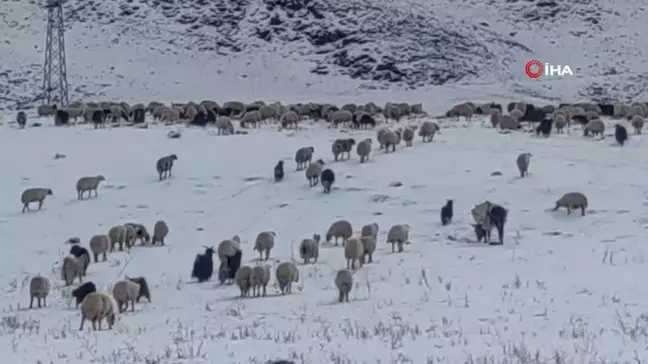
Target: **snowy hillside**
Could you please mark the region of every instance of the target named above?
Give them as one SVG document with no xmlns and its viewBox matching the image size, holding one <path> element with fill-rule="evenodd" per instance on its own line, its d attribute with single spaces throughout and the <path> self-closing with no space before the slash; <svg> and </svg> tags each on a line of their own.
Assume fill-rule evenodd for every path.
<svg viewBox="0 0 648 364">
<path fill-rule="evenodd" d="M 269 359 L 286 358 L 299 363 L 498 363 L 585 363 L 648 360 L 645 344 L 648 288 L 641 273 L 646 263 L 646 177 L 648 144 L 644 137 L 634 137 L 625 148 L 610 147 L 610 141 L 584 140 L 577 131 L 544 139 L 521 133 L 503 135 L 478 123 L 446 125 L 430 145 L 416 140 L 412 148 L 399 147 L 395 154 L 374 153 L 371 162 L 361 165 L 354 152 L 350 161 L 331 162 L 330 142 L 344 134 L 360 140 L 375 131 L 342 133 L 311 124 L 294 134 L 266 127 L 241 136 L 217 137 L 204 130 L 184 129 L 182 139 L 166 139 L 167 128 L 94 130 L 85 126 L 66 128 L 1 129 L 0 170 L 4 171 L 0 210 L 0 235 L 3 241 L 0 269 L 1 302 L 0 340 L 7 363 L 263 363 Z M 252 244 L 258 232 L 274 230 L 278 239 L 269 264 L 295 259 L 298 242 L 314 233 L 324 234 L 331 223 L 340 218 L 348 218 L 357 230 L 365 223 L 378 222 L 381 228 L 375 262 L 357 270 L 350 303 L 338 304 L 332 277 L 345 266 L 342 247 L 322 246 L 318 264 L 298 266 L 301 278 L 291 296 L 278 296 L 273 276 L 268 298 L 239 299 L 236 287 L 190 283 L 189 276 L 195 254 L 237 233 L 243 237 L 244 264 L 256 265 Z M 166 247 L 134 247 L 131 252 L 110 253 L 107 262 L 91 263 L 87 277 L 103 292 L 125 275 L 146 275 L 152 288 L 152 303 L 140 302 L 134 312 L 125 312 L 111 331 L 79 331 L 80 316 L 59 277 L 58 264 L 70 248 L 62 242 L 77 235 L 86 246 L 89 238 L 123 222 L 140 222 L 151 228 L 156 220 L 165 219 L 171 228 Z M 482 246 L 472 243 L 470 208 L 487 199 L 511 209 L 504 246 Z M 319 188 L 309 188 L 302 172 L 294 172 L 293 151 L 308 144 L 338 174 L 334 192 L 325 196 Z M 588 195 L 591 205 L 587 216 L 547 211 L 558 197 L 575 189 Z M 27 310 L 29 278 L 36 274 L 48 276 L 54 284 L 46 308 Z M 41 211 L 20 214 L 19 196 L 23 188 L 45 186 L 54 190 Z M 402 254 L 394 254 L 385 242 L 387 228 L 400 222 L 412 225 L 411 243 Z M 102 174 L 107 178 L 96 199 L 77 201 L 74 186 L 78 176 Z M 171 153 L 179 155 L 172 179 L 158 183 L 154 165 L 156 158 Z M 449 227 L 439 225 L 439 209 L 447 198 L 455 198 L 455 219 Z M 528 178 L 519 179 L 514 157 L 524 151 L 534 154 Z M 286 160 L 286 181 L 271 183 L 272 168 L 279 159 Z M 52 159 L 56 152 L 67 158 Z"/>
<path fill-rule="evenodd" d="M 71 0 L 66 3 L 67 25 L 68 71 L 73 99 L 104 98 L 134 101 L 143 97 L 174 100 L 239 97 L 249 101 L 274 95 L 279 88 L 286 97 L 308 97 L 319 100 L 330 95 L 346 95 L 380 89 L 393 91 L 417 89 L 423 96 L 430 87 L 464 85 L 494 95 L 573 99 L 637 99 L 644 97 L 646 65 L 640 44 L 645 14 L 642 7 L 622 6 L 611 0 L 576 2 L 536 0 L 532 1 L 491 0 L 485 3 L 468 1 L 358 0 L 241 0 L 231 1 L 176 0 L 137 0 L 119 1 Z M 0 67 L 0 108 L 34 105 L 40 87 L 45 14 L 36 1 L 2 0 L 0 8 L 0 51 L 3 57 Z M 554 64 L 571 65 L 575 77 L 531 81 L 524 74 L 524 62 L 534 58 Z"/>
</svg>

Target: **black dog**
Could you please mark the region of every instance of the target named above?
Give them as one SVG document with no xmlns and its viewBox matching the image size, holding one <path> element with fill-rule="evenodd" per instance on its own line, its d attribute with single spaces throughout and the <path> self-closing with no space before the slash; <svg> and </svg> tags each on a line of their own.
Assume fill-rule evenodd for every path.
<svg viewBox="0 0 648 364">
<path fill-rule="evenodd" d="M 276 165 L 274 168 L 274 174 L 275 182 L 279 182 L 279 181 L 283 180 L 284 176 L 284 172 L 283 165 L 284 163 L 281 159 Z"/>
<path fill-rule="evenodd" d="M 625 127 L 619 124 L 615 124 L 615 138 L 618 144 L 619 143 L 622 147 L 624 144 L 628 139 L 628 135 L 627 131 Z"/>
<path fill-rule="evenodd" d="M 453 216 L 453 200 L 447 200 L 446 204 L 442 207 L 441 212 L 441 222 L 443 226 L 450 224 Z"/>
</svg>

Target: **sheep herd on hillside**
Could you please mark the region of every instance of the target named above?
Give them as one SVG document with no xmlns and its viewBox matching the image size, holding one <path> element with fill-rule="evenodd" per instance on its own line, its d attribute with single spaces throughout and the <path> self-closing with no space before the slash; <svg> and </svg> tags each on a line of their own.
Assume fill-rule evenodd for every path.
<svg viewBox="0 0 648 364">
<path fill-rule="evenodd" d="M 280 103 L 267 104 L 260 101 L 247 104 L 234 100 L 221 105 L 213 101 L 167 105 L 159 102 L 130 105 L 123 102 L 75 102 L 63 108 L 47 105 L 37 108 L 38 116 L 53 116 L 56 126 L 70 125 L 81 117 L 83 123 L 92 123 L 98 130 L 108 125 L 146 125 L 147 117 L 166 124 L 183 123 L 196 126 L 216 126 L 219 135 L 235 134 L 235 122 L 242 128 L 259 127 L 261 123 L 279 123 L 281 127 L 297 129 L 303 120 L 323 120 L 336 128 L 342 126 L 358 129 L 376 128 L 376 140 L 367 138 L 357 143 L 353 138 L 339 138 L 331 143 L 331 152 L 335 162 L 350 159 L 354 147 L 361 164 L 370 159 L 374 145 L 386 153 L 395 152 L 398 145 L 412 146 L 416 135 L 425 143 L 431 142 L 440 130 L 438 122 L 427 120 L 419 122 L 415 118 L 427 115 L 421 104 L 388 103 L 381 107 L 373 103 L 337 105 L 315 103 L 284 105 Z M 170 229 L 161 219 L 154 224 L 152 237 L 141 223 L 129 223 L 112 227 L 106 234 L 97 234 L 90 238 L 88 248 L 82 247 L 78 238 L 61 264 L 61 278 L 68 287 L 77 281 L 81 284 L 71 292 L 82 313 L 81 330 L 86 319 L 90 320 L 94 328 L 105 319 L 111 328 L 117 315 L 144 297 L 151 301 L 150 288 L 145 277 L 126 278 L 115 283 L 111 295 L 98 292 L 93 282 L 83 282 L 90 264 L 100 264 L 117 248 L 121 251 L 133 248 L 139 238 L 142 245 L 149 244 L 163 246 Z M 560 134 L 574 122 L 581 125 L 584 136 L 604 135 L 605 127 L 600 116 L 628 120 L 636 135 L 641 133 L 648 109 L 645 103 L 619 104 L 601 104 L 585 103 L 537 106 L 529 103 L 514 102 L 504 107 L 493 102 L 482 104 L 466 102 L 454 106 L 436 120 L 463 117 L 470 122 L 475 114 L 488 117 L 493 127 L 506 132 L 522 129 L 522 123 L 527 122 L 533 126 L 536 134 L 549 137 L 554 127 Z M 217 247 L 205 247 L 205 252 L 196 256 L 190 276 L 200 282 L 210 281 L 215 270 L 213 255 L 217 256 L 219 263 L 217 271 L 218 282 L 234 284 L 239 288 L 241 297 L 264 296 L 272 275 L 272 267 L 267 262 L 279 237 L 272 230 L 257 234 L 253 249 L 259 256 L 259 265 L 242 265 L 243 249 L 238 235 L 220 242 Z M 337 246 L 341 239 L 346 268 L 338 271 L 333 280 L 338 290 L 340 302 L 348 301 L 353 285 L 354 272 L 365 264 L 371 264 L 378 241 L 379 227 L 377 223 L 365 224 L 357 233 L 347 219 L 332 223 L 323 240 L 319 234 L 303 238 L 298 249 L 300 259 L 306 265 L 318 262 L 320 245 L 323 241 Z M 497 204 L 486 201 L 471 209 L 477 241 L 502 245 L 508 210 Z M 296 171 L 303 171 L 310 187 L 321 185 L 328 194 L 335 181 L 333 168 L 326 168 L 322 159 L 315 160 L 315 147 L 304 146 L 295 151 Z M 300 282 L 299 266 L 290 260 L 278 263 L 273 272 L 281 294 L 291 294 L 293 283 Z M 392 246 L 392 252 L 404 252 L 404 245 L 410 243 L 410 225 L 397 223 L 386 232 L 386 242 Z M 46 304 L 51 282 L 45 277 L 37 276 L 30 281 L 30 309 L 35 298 L 39 307 Z M 568 214 L 578 208 L 584 216 L 588 203 L 586 196 L 579 192 L 569 192 L 556 201 L 555 208 L 566 207 Z M 76 183 L 77 198 L 98 196 L 97 189 L 105 176 L 82 176 Z M 27 188 L 21 196 L 24 212 L 29 210 L 29 204 L 38 202 L 40 211 L 45 199 L 54 194 L 50 188 Z M 171 154 L 157 160 L 155 167 L 160 181 L 169 178 L 177 155 Z M 527 175 L 532 155 L 528 153 L 520 153 L 515 161 L 522 178 Z M 441 210 L 441 224 L 451 224 L 453 215 L 453 200 L 448 200 Z M 627 130 L 620 122 L 615 127 L 615 138 L 621 146 L 628 140 Z M 284 162 L 280 160 L 274 168 L 274 181 L 281 182 L 284 178 Z M 21 129 L 25 127 L 28 118 L 22 110 L 15 119 Z M 499 241 L 490 243 L 490 232 L 497 229 Z M 391 120 L 403 126 L 385 126 Z"/>
</svg>

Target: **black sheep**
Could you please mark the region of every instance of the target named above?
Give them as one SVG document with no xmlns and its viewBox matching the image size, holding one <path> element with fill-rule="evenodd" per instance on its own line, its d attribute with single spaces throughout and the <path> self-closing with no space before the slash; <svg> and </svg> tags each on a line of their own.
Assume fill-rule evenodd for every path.
<svg viewBox="0 0 648 364">
<path fill-rule="evenodd" d="M 26 113 L 24 111 L 20 111 L 17 113 L 16 120 L 18 125 L 20 129 L 24 129 L 26 125 L 27 119 Z"/>
<path fill-rule="evenodd" d="M 585 125 L 587 125 L 589 121 L 586 116 L 582 115 L 576 115 L 572 116 L 571 120 L 575 121 L 584 126 Z"/>
<path fill-rule="evenodd" d="M 199 126 L 206 126 L 207 122 L 207 118 L 205 114 L 201 111 L 199 112 L 197 112 L 194 117 L 193 120 L 190 121 L 190 125 Z"/>
<path fill-rule="evenodd" d="M 487 235 L 488 237 L 487 241 L 492 245 L 503 244 L 504 229 L 507 219 L 507 215 L 508 211 L 503 207 L 498 205 L 493 205 L 490 209 L 488 213 L 492 225 L 497 229 L 498 233 L 499 243 L 494 243 L 490 242 L 490 231 Z"/>
<path fill-rule="evenodd" d="M 145 278 L 143 277 L 138 277 L 128 278 L 127 276 L 127 279 L 133 282 L 138 284 L 140 287 L 139 293 L 136 302 L 140 303 L 139 302 L 142 297 L 143 297 L 147 299 L 150 304 L 151 300 L 151 296 L 149 287 L 147 282 Z"/>
<path fill-rule="evenodd" d="M 510 102 L 507 106 L 507 111 L 510 113 L 514 108 L 515 110 L 515 104 L 516 106 L 517 102 Z"/>
<path fill-rule="evenodd" d="M 86 274 L 86 272 L 90 262 L 90 255 L 87 249 L 78 245 L 73 245 L 70 250 L 70 254 L 76 257 L 77 258 L 79 258 L 85 255 L 86 257 L 87 258 L 82 261 L 84 262 L 83 275 L 84 277 Z"/>
<path fill-rule="evenodd" d="M 334 184 L 335 180 L 335 176 L 334 172 L 330 169 L 325 169 L 322 173 L 320 177 L 320 180 L 324 190 L 324 193 L 330 193 L 332 185 Z"/>
<path fill-rule="evenodd" d="M 238 250 L 234 255 L 230 257 L 226 257 L 224 262 L 222 262 L 219 268 L 219 280 L 221 284 L 225 283 L 227 281 L 233 282 L 235 276 L 240 267 L 242 258 L 242 251 Z"/>
<path fill-rule="evenodd" d="M 105 113 L 101 110 L 95 110 L 92 114 L 91 119 L 94 125 L 95 130 L 96 129 L 100 127 L 104 127 L 105 117 Z"/>
<path fill-rule="evenodd" d="M 545 137 L 549 136 L 552 130 L 553 124 L 553 120 L 551 119 L 544 119 L 539 123 L 541 124 L 536 127 L 536 135 L 540 135 L 541 134 Z"/>
<path fill-rule="evenodd" d="M 628 135 L 627 131 L 625 127 L 619 124 L 615 124 L 615 138 L 618 144 L 622 146 L 624 145 L 624 144 L 628 139 Z"/>
<path fill-rule="evenodd" d="M 275 167 L 275 182 L 279 182 L 279 181 L 283 180 L 284 173 L 283 170 L 283 161 L 279 161 Z"/>
<path fill-rule="evenodd" d="M 191 277 L 197 279 L 199 283 L 205 282 L 210 279 L 213 273 L 213 256 L 215 252 L 213 248 L 206 248 L 206 249 L 204 254 L 199 254 L 197 255 L 193 264 L 193 268 L 191 273 Z"/>
<path fill-rule="evenodd" d="M 217 115 L 213 110 L 209 109 L 207 109 L 206 122 L 207 123 L 215 123 L 217 119 Z"/>
<path fill-rule="evenodd" d="M 137 124 L 142 123 L 145 121 L 145 110 L 141 108 L 138 108 L 133 111 L 133 122 Z"/>
<path fill-rule="evenodd" d="M 64 110 L 56 109 L 55 113 L 55 117 L 54 122 L 55 120 L 55 126 L 69 125 L 69 114 L 68 112 Z"/>
<path fill-rule="evenodd" d="M 84 283 L 77 288 L 72 291 L 71 294 L 76 300 L 76 307 L 80 306 L 79 305 L 84 299 L 88 294 L 92 293 L 97 291 L 95 286 L 93 282 L 89 281 L 89 282 Z"/>
<path fill-rule="evenodd" d="M 376 126 L 376 121 L 371 115 L 364 113 L 359 117 L 358 118 L 358 114 L 353 114 L 353 125 L 354 127 L 359 129 L 363 127 L 367 128 L 372 127 L 372 128 Z"/>
<path fill-rule="evenodd" d="M 446 225 L 450 224 L 453 217 L 453 200 L 447 200 L 446 204 L 442 207 L 441 212 L 441 221 L 442 225 Z"/>
<path fill-rule="evenodd" d="M 614 116 L 614 105 L 612 104 L 597 104 L 598 106 L 601 110 L 601 115 L 610 117 Z"/>
</svg>

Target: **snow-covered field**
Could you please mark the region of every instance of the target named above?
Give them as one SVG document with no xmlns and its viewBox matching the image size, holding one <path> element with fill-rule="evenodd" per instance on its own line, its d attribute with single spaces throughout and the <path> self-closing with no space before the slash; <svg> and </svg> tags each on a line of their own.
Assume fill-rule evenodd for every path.
<svg viewBox="0 0 648 364">
<path fill-rule="evenodd" d="M 42 127 L 21 131 L 5 126 L 0 129 L 0 171 L 1 301 L 0 338 L 6 363 L 260 363 L 282 357 L 300 363 L 580 363 L 643 362 L 647 360 L 648 329 L 646 272 L 646 188 L 643 184 L 648 177 L 648 139 L 635 136 L 625 148 L 612 147 L 610 137 L 602 141 L 584 140 L 578 131 L 545 139 L 522 133 L 503 135 L 478 123 L 445 125 L 432 143 L 424 144 L 417 140 L 412 148 L 399 147 L 394 155 L 376 151 L 369 163 L 360 164 L 354 152 L 350 161 L 331 162 L 330 142 L 347 134 L 358 140 L 374 135 L 375 131 L 344 133 L 313 124 L 298 132 L 282 132 L 266 127 L 248 134 L 221 138 L 201 129 L 183 129 L 182 139 L 169 140 L 164 127 L 93 130 L 87 126 L 64 128 Z M 244 264 L 257 264 L 252 245 L 257 233 L 273 229 L 279 240 L 271 255 L 273 265 L 296 258 L 298 242 L 314 233 L 324 234 L 331 223 L 340 218 L 350 219 L 357 231 L 365 223 L 378 222 L 381 228 L 375 262 L 357 270 L 350 303 L 339 304 L 333 281 L 336 270 L 345 267 L 342 248 L 323 245 L 317 265 L 299 265 L 301 280 L 291 296 L 279 296 L 273 278 L 268 297 L 240 299 L 237 287 L 192 283 L 189 277 L 195 254 L 237 233 L 243 237 Z M 91 263 L 87 277 L 104 292 L 125 275 L 146 276 L 152 288 L 152 303 L 143 302 L 121 316 L 112 331 L 79 331 L 80 316 L 59 276 L 58 263 L 70 248 L 62 242 L 77 235 L 85 246 L 91 236 L 123 222 L 141 222 L 150 228 L 157 219 L 165 219 L 171 228 L 166 247 L 136 247 L 130 252 L 109 253 L 108 262 Z M 486 199 L 502 204 L 510 210 L 504 246 L 483 246 L 472 242 L 470 208 Z M 294 172 L 294 150 L 310 144 L 338 176 L 334 192 L 325 196 L 319 187 L 309 188 L 302 172 Z M 549 211 L 556 199 L 569 191 L 583 191 L 589 198 L 591 208 L 586 216 Z M 47 275 L 54 284 L 46 308 L 27 310 L 29 278 L 37 274 Z M 51 187 L 55 194 L 46 200 L 42 211 L 22 214 L 19 198 L 22 189 L 38 186 Z M 412 225 L 411 243 L 403 254 L 393 254 L 385 241 L 386 229 L 397 222 Z M 107 178 L 96 199 L 77 201 L 74 185 L 79 176 L 103 174 Z M 173 153 L 179 156 L 172 179 L 158 183 L 154 164 L 158 157 Z M 449 227 L 439 225 L 439 209 L 448 198 L 455 199 L 455 219 Z M 515 164 L 516 155 L 525 151 L 534 154 L 528 178 L 520 179 Z M 277 185 L 271 181 L 272 168 L 279 159 L 286 159 L 287 178 Z M 55 153 L 66 154 L 66 158 L 54 160 Z"/>
</svg>

